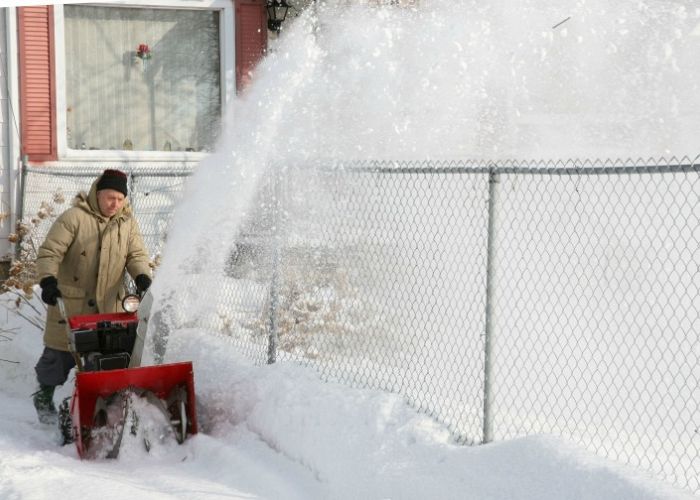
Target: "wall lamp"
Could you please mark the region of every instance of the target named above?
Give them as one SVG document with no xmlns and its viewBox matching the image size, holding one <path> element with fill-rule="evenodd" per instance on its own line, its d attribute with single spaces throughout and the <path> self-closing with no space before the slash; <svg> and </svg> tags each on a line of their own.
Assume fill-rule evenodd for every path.
<svg viewBox="0 0 700 500">
<path fill-rule="evenodd" d="M 282 24 L 286 17 L 289 7 L 290 7 L 286 0 L 267 0 L 266 4 L 268 29 L 272 31 L 280 32 Z"/>
</svg>

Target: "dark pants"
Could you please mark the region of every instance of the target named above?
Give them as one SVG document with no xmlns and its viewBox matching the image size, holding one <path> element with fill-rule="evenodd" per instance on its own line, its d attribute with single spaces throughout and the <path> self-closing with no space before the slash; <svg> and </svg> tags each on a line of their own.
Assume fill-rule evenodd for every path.
<svg viewBox="0 0 700 500">
<path fill-rule="evenodd" d="M 75 360 L 70 352 L 56 350 L 45 346 L 43 353 L 35 367 L 38 382 L 42 385 L 49 386 L 53 386 L 62 385 L 67 380 L 69 372 L 75 365 Z"/>
</svg>

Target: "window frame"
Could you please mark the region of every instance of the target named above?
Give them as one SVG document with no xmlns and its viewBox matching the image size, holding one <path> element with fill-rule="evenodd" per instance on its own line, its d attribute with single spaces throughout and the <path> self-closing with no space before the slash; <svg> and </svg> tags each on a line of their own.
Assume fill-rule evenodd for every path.
<svg viewBox="0 0 700 500">
<path fill-rule="evenodd" d="M 65 30 L 63 4 L 54 6 L 56 109 L 56 136 L 58 160 L 141 161 L 199 161 L 209 155 L 210 152 L 102 150 L 82 150 L 69 148 L 67 142 L 66 78 Z M 105 3 L 88 3 L 84 5 L 99 7 L 167 9 L 178 10 L 210 10 L 219 12 L 220 74 L 221 104 L 221 118 L 223 122 L 227 103 L 231 102 L 235 94 L 235 47 L 234 2 L 230 0 L 149 0 L 148 3 L 113 2 Z"/>
</svg>

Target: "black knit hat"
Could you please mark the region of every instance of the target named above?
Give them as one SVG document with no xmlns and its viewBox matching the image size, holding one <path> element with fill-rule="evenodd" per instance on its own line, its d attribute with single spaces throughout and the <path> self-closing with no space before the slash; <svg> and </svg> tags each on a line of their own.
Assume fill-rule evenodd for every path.
<svg viewBox="0 0 700 500">
<path fill-rule="evenodd" d="M 102 174 L 97 184 L 96 190 L 98 191 L 104 189 L 112 189 L 118 191 L 127 196 L 127 175 L 123 172 L 113 169 L 107 169 Z"/>
</svg>

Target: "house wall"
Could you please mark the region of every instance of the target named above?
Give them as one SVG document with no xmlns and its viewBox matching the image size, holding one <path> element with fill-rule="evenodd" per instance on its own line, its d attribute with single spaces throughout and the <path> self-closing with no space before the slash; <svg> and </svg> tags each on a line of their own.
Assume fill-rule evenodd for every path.
<svg viewBox="0 0 700 500">
<path fill-rule="evenodd" d="M 11 142 L 13 137 L 12 132 L 15 126 L 11 111 L 10 100 L 10 84 L 9 80 L 10 68 L 10 57 L 8 57 L 7 24 L 8 8 L 0 8 L 0 262 L 12 250 L 8 238 L 11 229 L 12 217 L 11 175 L 13 162 Z"/>
<path fill-rule="evenodd" d="M 19 167 L 22 162 L 31 169 L 64 171 L 71 172 L 89 169 L 99 172 L 103 168 L 119 168 L 131 171 L 156 170 L 165 174 L 193 168 L 208 155 L 204 152 L 73 149 L 67 143 L 65 52 L 65 22 L 63 6 L 59 3 L 50 7 L 34 4 L 19 8 L 0 8 L 0 52 L 9 54 L 0 68 L 3 96 L 10 95 L 10 99 L 1 101 L 0 124 L 1 141 L 10 142 L 10 146 L 2 149 L 0 186 L 4 207 L 12 214 L 9 219 L 0 222 L 0 255 L 13 249 L 7 238 L 18 217 L 37 211 L 31 197 L 38 192 L 53 192 L 57 184 L 56 177 L 44 175 L 27 177 L 24 186 L 26 197 L 23 201 L 19 186 Z M 155 8 L 212 8 L 220 11 L 221 84 L 222 110 L 245 87 L 258 60 L 264 55 L 267 42 L 265 0 L 132 0 L 119 5 L 148 6 Z M 14 114 L 7 114 L 8 102 L 13 103 Z M 77 189 L 71 188 L 65 192 L 70 196 Z"/>
</svg>

